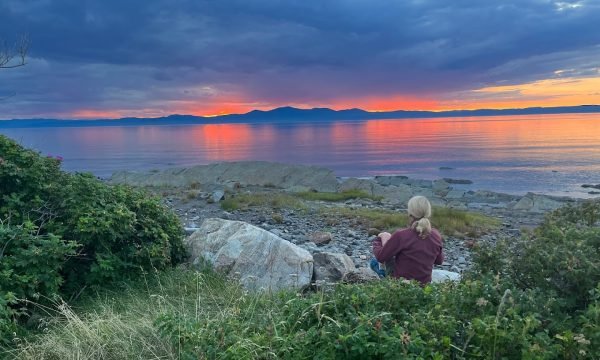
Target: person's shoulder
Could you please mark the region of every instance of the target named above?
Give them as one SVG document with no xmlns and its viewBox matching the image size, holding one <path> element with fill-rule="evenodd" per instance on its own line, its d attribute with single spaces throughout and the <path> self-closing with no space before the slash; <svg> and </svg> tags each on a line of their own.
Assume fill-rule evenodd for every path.
<svg viewBox="0 0 600 360">
<path fill-rule="evenodd" d="M 415 230 L 409 227 L 405 228 L 401 228 L 396 230 L 393 234 L 393 235 L 398 236 L 406 236 L 412 234 Z"/>
</svg>

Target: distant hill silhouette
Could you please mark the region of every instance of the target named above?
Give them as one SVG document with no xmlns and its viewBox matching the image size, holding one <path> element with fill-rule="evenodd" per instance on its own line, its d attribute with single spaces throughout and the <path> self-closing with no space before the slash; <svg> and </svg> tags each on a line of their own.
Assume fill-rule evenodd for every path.
<svg viewBox="0 0 600 360">
<path fill-rule="evenodd" d="M 578 113 L 600 113 L 600 105 L 581 105 L 579 106 L 555 107 L 536 107 L 517 109 L 490 109 L 442 111 L 438 112 L 428 111 L 408 111 L 402 110 L 378 112 L 371 112 L 359 109 L 334 110 L 327 108 L 302 109 L 291 107 L 281 107 L 266 111 L 260 110 L 254 110 L 244 114 L 234 114 L 209 117 L 177 114 L 156 118 L 134 118 L 130 117 L 118 119 L 76 120 L 46 119 L 24 119 L 0 120 L 0 128 L 60 127 L 103 126 L 169 125 L 235 123 L 286 122 L 321 122 L 345 120 L 399 119 L 455 117 L 491 116 Z"/>
</svg>

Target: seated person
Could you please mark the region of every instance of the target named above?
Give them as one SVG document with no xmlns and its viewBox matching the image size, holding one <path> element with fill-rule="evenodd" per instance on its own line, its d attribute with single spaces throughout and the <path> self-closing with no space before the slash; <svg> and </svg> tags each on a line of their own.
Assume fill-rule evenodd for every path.
<svg viewBox="0 0 600 360">
<path fill-rule="evenodd" d="M 376 262 L 385 263 L 390 260 L 394 259 L 394 264 L 392 276 L 396 278 L 403 278 L 409 280 L 416 280 L 423 284 L 431 282 L 433 264 L 441 265 L 443 261 L 443 243 L 440 233 L 432 227 L 429 219 L 431 215 L 431 206 L 426 197 L 416 196 L 409 200 L 408 205 L 409 224 L 407 228 L 397 230 L 393 234 L 383 233 L 373 240 L 373 251 L 376 261 L 371 261 L 371 266 L 380 276 L 385 274 Z"/>
</svg>

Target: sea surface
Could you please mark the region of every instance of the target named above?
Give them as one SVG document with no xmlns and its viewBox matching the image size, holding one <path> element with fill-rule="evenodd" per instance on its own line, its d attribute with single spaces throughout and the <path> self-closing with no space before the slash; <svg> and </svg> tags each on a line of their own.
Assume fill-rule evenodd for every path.
<svg viewBox="0 0 600 360">
<path fill-rule="evenodd" d="M 62 156 L 65 170 L 91 172 L 101 177 L 108 177 L 115 170 L 144 170 L 178 166 L 186 166 L 224 161 L 257 160 L 317 165 L 332 169 L 340 177 L 367 177 L 393 174 L 425 179 L 449 178 L 473 180 L 473 184 L 464 188 L 482 189 L 517 194 L 530 192 L 577 197 L 595 197 L 581 184 L 600 184 L 600 114 L 561 114 L 454 118 L 313 122 L 287 121 L 283 119 L 275 123 L 148 126 L 115 126 L 93 127 L 0 129 L 2 133 L 46 155 Z"/>
</svg>

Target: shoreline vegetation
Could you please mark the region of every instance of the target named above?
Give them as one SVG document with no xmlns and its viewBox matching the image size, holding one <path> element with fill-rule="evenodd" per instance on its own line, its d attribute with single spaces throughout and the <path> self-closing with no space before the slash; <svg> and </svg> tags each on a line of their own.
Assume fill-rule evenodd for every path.
<svg viewBox="0 0 600 360">
<path fill-rule="evenodd" d="M 257 162 L 220 164 L 147 173 L 119 172 L 108 181 L 61 172 L 59 159 L 43 157 L 0 135 L 0 201 L 2 257 L 0 267 L 0 358 L 14 359 L 170 359 L 397 358 L 469 359 L 473 358 L 592 359 L 600 352 L 600 271 L 596 263 L 600 253 L 600 202 L 529 194 L 521 196 L 458 189 L 446 180 L 427 181 L 388 176 L 371 179 L 337 179 L 329 169 Z M 357 266 L 369 252 L 369 235 L 376 230 L 393 229 L 406 223 L 403 213 L 406 200 L 417 193 L 428 196 L 435 205 L 433 223 L 443 231 L 449 261 L 447 270 L 457 265 L 463 280 L 424 286 L 392 280 L 335 284 L 271 293 L 248 292 L 235 279 L 186 263 L 181 246 L 184 226 L 192 231 L 203 219 L 216 216 L 258 225 L 311 252 L 334 251 L 349 254 Z M 310 238 L 316 232 L 330 234 L 329 242 L 317 246 Z M 55 263 L 46 262 L 50 253 Z"/>
</svg>

